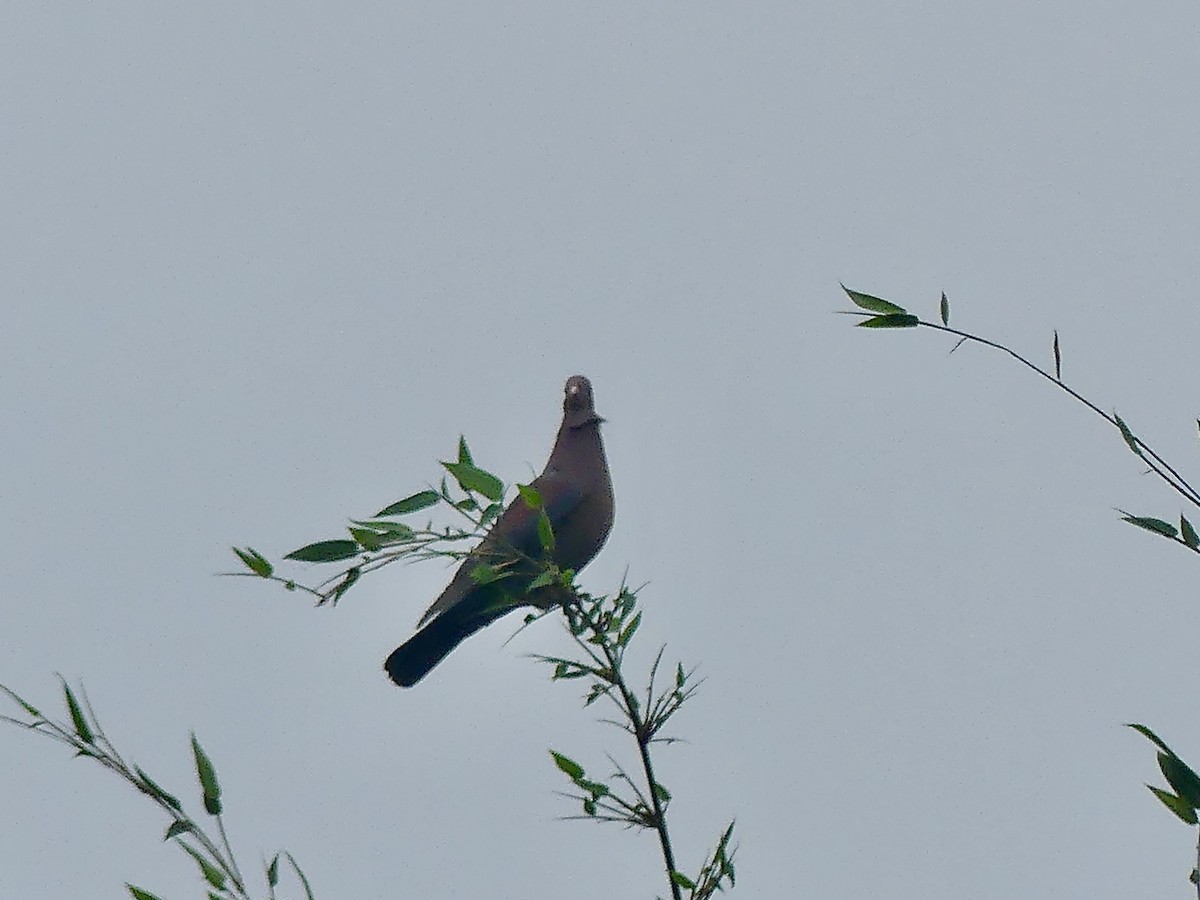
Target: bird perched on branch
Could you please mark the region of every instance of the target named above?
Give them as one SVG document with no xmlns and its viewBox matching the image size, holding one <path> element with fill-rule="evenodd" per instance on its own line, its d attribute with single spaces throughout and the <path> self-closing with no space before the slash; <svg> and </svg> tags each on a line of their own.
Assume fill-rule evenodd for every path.
<svg viewBox="0 0 1200 900">
<path fill-rule="evenodd" d="M 419 631 L 389 656 L 384 667 L 394 683 L 408 688 L 419 681 L 464 639 L 518 606 L 529 605 L 550 608 L 562 600 L 554 585 L 527 590 L 541 568 L 536 561 L 548 558 L 561 569 L 580 570 L 596 556 L 608 537 L 614 518 L 614 495 L 600 433 L 601 418 L 595 411 L 591 383 L 579 374 L 566 381 L 563 420 L 545 469 L 530 485 L 538 494 L 553 532 L 552 551 L 546 553 L 537 527 L 540 513 L 519 496 L 507 507 L 475 550 L 464 560 L 451 581 L 418 622 Z M 483 563 L 504 575 L 482 584 L 474 573 Z"/>
</svg>

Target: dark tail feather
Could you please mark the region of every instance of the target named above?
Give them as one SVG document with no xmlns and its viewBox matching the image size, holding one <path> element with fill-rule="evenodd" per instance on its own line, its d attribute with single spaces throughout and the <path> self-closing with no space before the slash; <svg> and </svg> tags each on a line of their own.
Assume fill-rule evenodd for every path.
<svg viewBox="0 0 1200 900">
<path fill-rule="evenodd" d="M 385 669 L 392 680 L 399 686 L 411 687 L 422 679 L 462 641 L 494 620 L 508 610 L 478 614 L 468 614 L 452 608 L 428 623 L 411 638 L 391 653 L 385 663 Z"/>
</svg>

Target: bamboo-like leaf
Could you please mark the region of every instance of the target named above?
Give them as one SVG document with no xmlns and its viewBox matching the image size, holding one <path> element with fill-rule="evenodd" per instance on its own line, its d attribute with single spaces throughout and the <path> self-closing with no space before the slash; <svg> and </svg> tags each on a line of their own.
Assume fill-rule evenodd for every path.
<svg viewBox="0 0 1200 900">
<path fill-rule="evenodd" d="M 250 546 L 244 550 L 232 546 L 233 551 L 250 570 L 261 577 L 268 578 L 273 574 L 273 565 Z"/>
<path fill-rule="evenodd" d="M 215 816 L 220 814 L 221 810 L 220 798 L 221 792 L 215 771 L 211 761 L 200 745 L 194 733 L 191 734 L 191 741 L 197 774 L 202 790 L 204 807 L 209 814 Z"/>
<path fill-rule="evenodd" d="M 330 599 L 333 604 L 336 604 L 341 598 L 359 579 L 361 575 L 361 569 L 356 566 L 347 570 L 343 580 L 339 583 Z"/>
<path fill-rule="evenodd" d="M 83 742 L 87 744 L 94 744 L 95 736 L 81 708 L 68 684 L 63 680 L 63 687 L 65 700 L 71 720 L 77 736 Z"/>
<path fill-rule="evenodd" d="M 277 852 L 271 860 L 266 869 L 266 873 L 269 886 L 273 888 L 278 885 L 278 879 L 279 855 Z"/>
<path fill-rule="evenodd" d="M 538 490 L 529 485 L 518 484 L 517 487 L 519 494 L 529 508 L 535 510 L 541 509 L 543 505 L 542 497 Z"/>
<path fill-rule="evenodd" d="M 539 509 L 537 521 L 537 530 L 540 546 L 547 552 L 553 552 L 555 545 L 555 538 L 552 524 L 549 517 L 544 509 Z"/>
<path fill-rule="evenodd" d="M 181 819 L 175 819 L 170 825 L 165 832 L 163 840 L 167 841 L 194 830 L 192 826 L 188 821 Z"/>
<path fill-rule="evenodd" d="M 468 466 L 474 466 L 473 459 L 464 436 L 460 435 L 458 450 L 458 463 Z"/>
<path fill-rule="evenodd" d="M 503 482 L 494 475 L 471 464 L 462 462 L 452 463 L 443 462 L 442 464 L 456 480 L 461 489 L 469 493 L 478 493 L 490 500 L 497 501 L 501 499 L 504 491 Z"/>
<path fill-rule="evenodd" d="M 1160 769 L 1170 785 L 1181 799 L 1191 805 L 1193 809 L 1200 808 L 1200 776 L 1178 757 L 1173 754 L 1159 752 L 1158 759 Z"/>
<path fill-rule="evenodd" d="M 1129 428 L 1119 415 L 1114 412 L 1113 417 L 1121 433 L 1123 438 L 1129 447 L 1136 455 L 1141 456 L 1142 452 L 1138 445 L 1138 441 Z"/>
<path fill-rule="evenodd" d="M 422 510 L 437 504 L 441 497 L 436 491 L 425 490 L 404 498 L 391 504 L 375 514 L 375 518 L 382 518 L 403 515 Z"/>
<path fill-rule="evenodd" d="M 382 547 L 385 535 L 383 533 L 359 527 L 350 527 L 348 530 L 355 542 L 361 546 L 365 551 L 372 552 L 378 551 Z"/>
<path fill-rule="evenodd" d="M 357 541 L 341 539 L 334 539 L 317 542 L 307 545 L 289 553 L 283 558 L 304 562 L 324 563 L 340 561 L 357 556 L 361 550 Z"/>
<path fill-rule="evenodd" d="M 1191 549 L 1196 550 L 1200 547 L 1200 537 L 1190 522 L 1185 516 L 1181 515 L 1180 522 L 1180 532 L 1185 544 Z"/>
<path fill-rule="evenodd" d="M 1164 536 L 1173 539 L 1177 537 L 1177 531 L 1174 525 L 1163 520 L 1152 517 L 1135 516 L 1120 510 L 1123 514 L 1122 520 L 1144 529 Z"/>
<path fill-rule="evenodd" d="M 1061 381 L 1061 353 L 1058 333 L 1056 328 L 1053 333 L 1053 354 L 1054 358 L 1056 379 Z"/>
<path fill-rule="evenodd" d="M 574 781 L 582 778 L 585 773 L 584 768 L 568 757 L 554 751 L 550 751 L 556 765 L 559 770 L 566 774 Z"/>
<path fill-rule="evenodd" d="M 144 792 L 162 801 L 176 811 L 181 811 L 182 807 L 178 799 L 163 789 L 143 770 L 135 764 L 134 769 L 141 782 L 139 786 Z"/>
<path fill-rule="evenodd" d="M 917 316 L 906 313 L 894 313 L 874 316 L 859 322 L 856 327 L 877 328 L 905 328 L 918 326 L 920 321 Z"/>
<path fill-rule="evenodd" d="M 179 844 L 193 859 L 201 870 L 202 875 L 209 884 L 219 890 L 223 889 L 226 881 L 224 874 L 202 854 L 192 846 L 181 840 Z"/>
<path fill-rule="evenodd" d="M 1195 809 L 1180 797 L 1150 785 L 1145 785 L 1153 794 L 1184 823 L 1190 825 L 1197 825 L 1198 821 Z"/>
<path fill-rule="evenodd" d="M 678 871 L 672 871 L 670 874 L 671 881 L 675 884 L 689 891 L 694 890 L 696 886 L 694 882 L 687 876 L 683 873 Z"/>
<path fill-rule="evenodd" d="M 852 290 L 841 284 L 842 288 L 854 304 L 865 310 L 886 315 L 891 314 L 903 314 L 907 311 L 902 307 L 878 297 Z"/>
<path fill-rule="evenodd" d="M 1161 750 L 1171 755 L 1175 755 L 1174 753 L 1156 733 L 1146 726 L 1136 723 L 1126 723 L 1126 727 L 1129 727 L 1139 732 L 1157 746 Z"/>
<path fill-rule="evenodd" d="M 391 542 L 411 539 L 414 533 L 411 527 L 403 523 L 386 520 L 350 520 L 356 526 L 376 532 L 383 536 L 386 541 Z"/>
<path fill-rule="evenodd" d="M 948 326 L 950 309 L 947 297 L 944 290 L 941 295 L 940 306 L 940 314 L 943 324 Z"/>
<path fill-rule="evenodd" d="M 623 629 L 618 638 L 617 644 L 622 647 L 626 647 L 632 639 L 640 624 L 642 614 L 639 610 L 633 617 L 627 626 Z"/>
<path fill-rule="evenodd" d="M 300 881 L 305 891 L 306 900 L 314 900 L 314 896 L 308 879 L 294 858 L 290 853 L 285 851 L 285 855 Z"/>
<path fill-rule="evenodd" d="M 135 886 L 127 882 L 125 886 L 135 900 L 162 900 L 158 896 L 144 889 Z"/>
</svg>

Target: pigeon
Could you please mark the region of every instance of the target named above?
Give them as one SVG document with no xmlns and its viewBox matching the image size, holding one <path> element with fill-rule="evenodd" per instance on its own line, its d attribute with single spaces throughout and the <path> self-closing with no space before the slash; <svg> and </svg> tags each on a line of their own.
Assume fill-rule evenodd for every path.
<svg viewBox="0 0 1200 900">
<path fill-rule="evenodd" d="M 541 569 L 536 561 L 547 557 L 538 533 L 539 513 L 518 496 L 503 512 L 475 550 L 465 559 L 446 588 L 418 621 L 418 632 L 389 656 L 384 668 L 398 686 L 411 687 L 421 680 L 463 640 L 520 605 L 550 609 L 562 602 L 564 589 L 549 584 L 528 592 L 528 586 Z M 595 411 L 591 384 L 587 378 L 577 374 L 566 381 L 563 420 L 544 470 L 529 486 L 536 490 L 553 530 L 553 546 L 548 556 L 560 569 L 579 571 L 597 555 L 609 535 L 614 519 L 614 495 L 600 433 L 601 418 Z M 483 562 L 504 574 L 500 579 L 482 583 L 473 574 Z"/>
</svg>

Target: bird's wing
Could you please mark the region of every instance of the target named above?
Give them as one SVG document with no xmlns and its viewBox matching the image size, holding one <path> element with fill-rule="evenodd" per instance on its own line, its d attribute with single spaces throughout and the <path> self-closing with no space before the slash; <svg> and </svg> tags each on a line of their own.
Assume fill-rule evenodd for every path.
<svg viewBox="0 0 1200 900">
<path fill-rule="evenodd" d="M 538 511 L 529 507 L 519 495 L 503 512 L 475 551 L 465 559 L 448 586 L 423 615 L 418 627 L 460 603 L 479 587 L 472 574 L 479 565 L 485 563 L 495 565 L 521 555 L 536 556 L 542 551 L 537 529 Z M 557 472 L 545 472 L 529 485 L 537 490 L 552 527 L 557 528 L 581 502 L 583 493 L 574 481 Z"/>
</svg>

